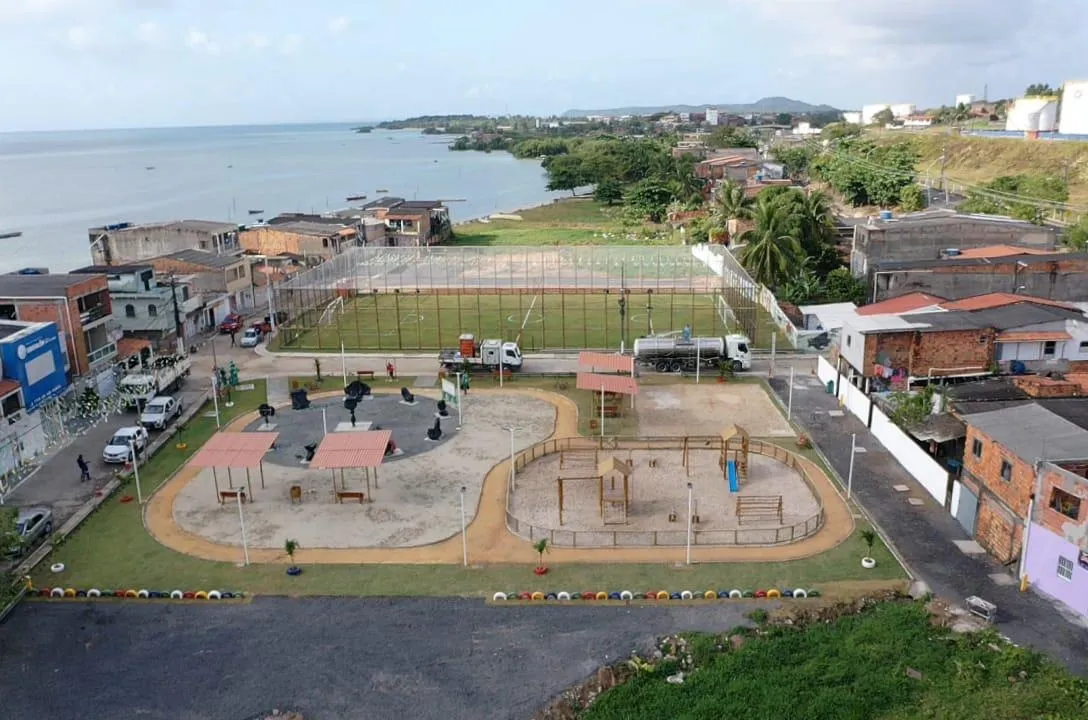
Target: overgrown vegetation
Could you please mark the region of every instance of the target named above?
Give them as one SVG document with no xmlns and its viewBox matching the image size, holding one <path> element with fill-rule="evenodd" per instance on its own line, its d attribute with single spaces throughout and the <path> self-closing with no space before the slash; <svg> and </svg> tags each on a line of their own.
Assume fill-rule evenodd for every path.
<svg viewBox="0 0 1088 720">
<path fill-rule="evenodd" d="M 811 166 L 813 176 L 826 182 L 849 203 L 856 206 L 873 205 L 888 207 L 899 205 L 902 191 L 915 183 L 918 154 L 910 141 L 882 145 L 865 138 L 847 138 L 840 141 L 833 150 L 817 157 L 812 161 Z"/>
<path fill-rule="evenodd" d="M 996 718 L 1081 718 L 1088 715 L 1088 685 L 1036 652 L 1008 645 L 992 631 L 959 635 L 933 624 L 923 604 L 899 601 L 882 603 L 833 621 L 817 612 L 806 626 L 763 625 L 757 630 L 739 629 L 725 636 L 691 635 L 664 648 L 664 657 L 655 663 L 641 661 L 625 683 L 605 692 L 579 716 L 584 720 L 627 720 L 631 718 L 671 718 L 686 720 L 728 718 L 802 718 L 806 720 L 942 718 L 961 720 L 992 720 Z M 683 671 L 682 682 L 667 680 Z"/>
<path fill-rule="evenodd" d="M 892 394 L 889 400 L 894 408 L 890 415 L 890 419 L 898 425 L 908 429 L 921 425 L 929 416 L 933 410 L 935 387 L 931 385 L 918 392 L 899 391 Z"/>
<path fill-rule="evenodd" d="M 1069 190 L 1067 182 L 1063 178 L 1052 175 L 1025 174 L 1001 176 L 983 185 L 980 191 L 970 193 L 968 199 L 960 205 L 960 210 L 964 212 L 1004 215 L 1040 224 L 1044 223 L 1044 215 L 1040 205 L 1017 200 L 1045 201 L 1063 203 L 1069 199 Z"/>
</svg>

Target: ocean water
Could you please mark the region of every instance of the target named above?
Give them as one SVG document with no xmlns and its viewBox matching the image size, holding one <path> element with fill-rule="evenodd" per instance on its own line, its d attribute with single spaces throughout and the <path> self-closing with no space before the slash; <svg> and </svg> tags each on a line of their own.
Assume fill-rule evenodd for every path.
<svg viewBox="0 0 1088 720">
<path fill-rule="evenodd" d="M 254 222 L 249 209 L 263 209 L 267 218 L 281 212 L 317 212 L 348 207 L 347 196 L 366 195 L 371 200 L 385 193 L 410 199 L 464 200 L 448 203 L 454 222 L 540 204 L 562 194 L 545 191 L 546 176 L 536 160 L 517 160 L 507 153 L 450 152 L 447 147 L 450 138 L 407 131 L 379 131 L 355 135 L 347 124 L 297 125 L 0 134 L 0 232 L 22 230 L 23 237 L 0 240 L 0 273 L 34 265 L 59 272 L 90 264 L 87 228 L 115 222 L 147 223 L 183 219 L 222 220 L 243 223 Z"/>
</svg>

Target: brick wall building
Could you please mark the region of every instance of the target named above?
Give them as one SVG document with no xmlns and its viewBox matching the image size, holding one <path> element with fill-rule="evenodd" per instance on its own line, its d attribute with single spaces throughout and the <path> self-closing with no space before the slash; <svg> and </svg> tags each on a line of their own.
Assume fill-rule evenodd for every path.
<svg viewBox="0 0 1088 720">
<path fill-rule="evenodd" d="M 1064 253 L 1059 255 L 1028 255 L 991 258 L 956 258 L 870 263 L 866 277 L 871 291 L 870 297 L 876 302 L 915 292 L 932 293 L 950 301 L 990 293 L 1013 293 L 1071 302 L 1088 302 L 1088 253 Z"/>
</svg>

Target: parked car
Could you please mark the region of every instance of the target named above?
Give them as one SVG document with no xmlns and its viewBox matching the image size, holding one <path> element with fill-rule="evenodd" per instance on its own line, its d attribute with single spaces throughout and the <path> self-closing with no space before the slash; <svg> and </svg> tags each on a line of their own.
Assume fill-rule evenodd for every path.
<svg viewBox="0 0 1088 720">
<path fill-rule="evenodd" d="M 263 336 L 262 330 L 258 327 L 254 326 L 246 329 L 239 343 L 241 347 L 246 348 L 255 347 L 260 343 Z"/>
<path fill-rule="evenodd" d="M 239 315 L 235 313 L 231 313 L 220 323 L 219 330 L 221 334 L 227 334 L 240 331 L 243 326 L 243 318 Z"/>
<path fill-rule="evenodd" d="M 19 557 L 28 553 L 42 540 L 53 532 L 53 517 L 51 509 L 43 506 L 20 509 L 16 522 L 16 534 L 19 539 L 19 544 L 11 550 L 10 555 L 14 557 Z"/>
<path fill-rule="evenodd" d="M 160 430 L 165 429 L 169 423 L 180 416 L 182 412 L 182 406 L 180 401 L 170 396 L 156 396 L 146 404 L 140 416 L 140 423 L 146 428 Z"/>
<path fill-rule="evenodd" d="M 107 463 L 126 463 L 132 460 L 132 447 L 134 447 L 137 456 L 145 449 L 148 441 L 148 432 L 143 426 L 127 426 L 117 430 L 114 435 L 108 442 L 103 452 L 103 460 Z"/>
</svg>

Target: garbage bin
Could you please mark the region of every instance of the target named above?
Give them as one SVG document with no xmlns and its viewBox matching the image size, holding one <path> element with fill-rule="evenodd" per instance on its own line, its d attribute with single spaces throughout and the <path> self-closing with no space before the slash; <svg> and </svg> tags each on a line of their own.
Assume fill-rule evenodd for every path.
<svg viewBox="0 0 1088 720">
<path fill-rule="evenodd" d="M 826 384 L 826 390 L 827 394 L 834 394 L 834 380 L 829 380 Z"/>
</svg>

